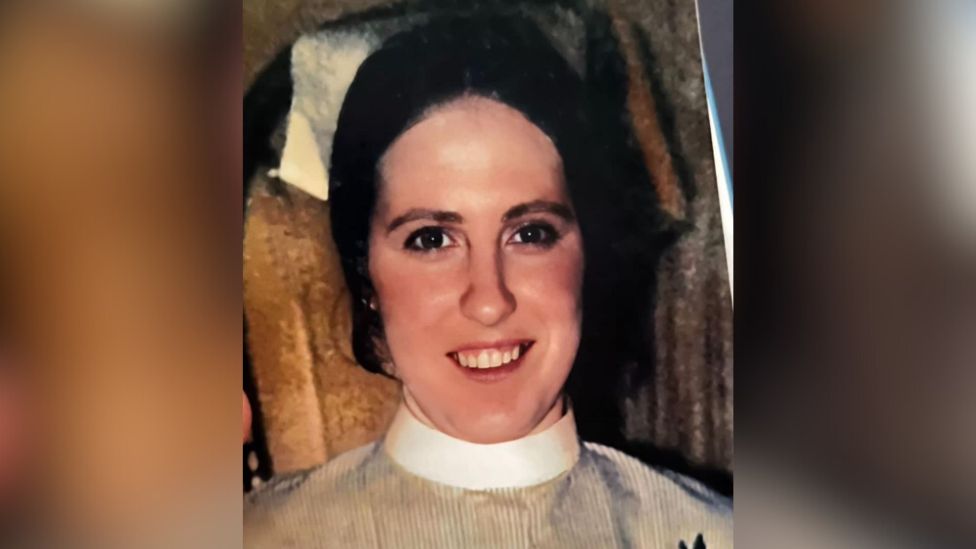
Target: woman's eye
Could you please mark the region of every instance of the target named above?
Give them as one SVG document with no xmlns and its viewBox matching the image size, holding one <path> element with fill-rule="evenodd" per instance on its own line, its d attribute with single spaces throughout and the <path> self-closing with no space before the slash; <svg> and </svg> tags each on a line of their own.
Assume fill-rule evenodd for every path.
<svg viewBox="0 0 976 549">
<path fill-rule="evenodd" d="M 453 241 L 451 239 L 443 229 L 434 227 L 428 227 L 418 230 L 410 234 L 404 245 L 405 248 L 417 251 L 431 251 L 443 248 L 452 245 Z"/>
<path fill-rule="evenodd" d="M 555 243 L 558 238 L 558 234 L 552 226 L 545 224 L 529 224 L 518 229 L 514 234 L 512 238 L 512 243 L 540 246 L 549 246 Z"/>
</svg>

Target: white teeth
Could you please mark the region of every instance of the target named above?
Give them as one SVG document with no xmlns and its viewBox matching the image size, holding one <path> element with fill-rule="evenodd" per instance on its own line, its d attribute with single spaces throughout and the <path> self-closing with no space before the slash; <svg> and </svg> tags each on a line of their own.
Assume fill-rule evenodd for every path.
<svg viewBox="0 0 976 549">
<path fill-rule="evenodd" d="M 499 349 L 486 349 L 482 350 L 477 354 L 464 354 L 460 352 L 453 353 L 454 359 L 463 367 L 480 369 L 495 368 L 511 362 L 518 359 L 520 355 L 520 346 L 516 345 L 510 349 L 503 350 Z"/>
</svg>

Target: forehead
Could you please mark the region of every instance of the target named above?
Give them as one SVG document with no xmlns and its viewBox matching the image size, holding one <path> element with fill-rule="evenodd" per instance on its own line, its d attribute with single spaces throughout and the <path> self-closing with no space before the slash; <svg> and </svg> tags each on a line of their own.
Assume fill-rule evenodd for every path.
<svg viewBox="0 0 976 549">
<path fill-rule="evenodd" d="M 380 194 L 381 202 L 394 204 L 425 196 L 449 194 L 453 195 L 474 194 L 484 197 L 496 195 L 523 195 L 536 199 L 541 195 L 553 198 L 564 196 L 562 164 L 558 151 L 550 138 L 519 111 L 494 100 L 477 97 L 468 97 L 449 103 L 434 110 L 400 136 L 387 151 L 380 163 L 381 185 Z"/>
</svg>

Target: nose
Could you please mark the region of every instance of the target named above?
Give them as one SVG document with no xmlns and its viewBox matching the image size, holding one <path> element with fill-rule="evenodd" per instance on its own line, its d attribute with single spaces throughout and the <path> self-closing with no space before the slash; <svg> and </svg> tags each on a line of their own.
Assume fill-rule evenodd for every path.
<svg viewBox="0 0 976 549">
<path fill-rule="evenodd" d="M 506 285 L 502 259 L 497 250 L 486 250 L 481 253 L 471 253 L 468 268 L 469 284 L 461 298 L 461 309 L 464 316 L 485 326 L 494 326 L 500 323 L 510 316 L 516 310 L 516 302 L 515 297 Z"/>
</svg>

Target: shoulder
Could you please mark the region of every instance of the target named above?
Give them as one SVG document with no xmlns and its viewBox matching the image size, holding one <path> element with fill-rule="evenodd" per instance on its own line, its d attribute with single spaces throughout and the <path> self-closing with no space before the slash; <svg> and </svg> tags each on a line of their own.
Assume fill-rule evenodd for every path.
<svg viewBox="0 0 976 549">
<path fill-rule="evenodd" d="M 609 469 L 627 485 L 645 492 L 653 493 L 656 498 L 661 498 L 683 506 L 717 514 L 731 514 L 732 505 L 729 499 L 715 492 L 696 480 L 663 468 L 654 467 L 618 450 L 595 443 L 585 442 L 583 447 L 591 456 L 596 466 L 605 470 Z"/>
<path fill-rule="evenodd" d="M 245 497 L 245 509 L 278 504 L 286 500 L 309 495 L 308 492 L 315 492 L 351 479 L 372 454 L 375 448 L 375 443 L 371 443 L 341 454 L 324 464 L 308 469 L 276 476 Z"/>
<path fill-rule="evenodd" d="M 691 549 L 698 534 L 702 534 L 708 548 L 732 546 L 732 500 L 715 492 L 696 480 L 663 468 L 651 466 L 620 451 L 595 443 L 585 442 L 583 446 L 587 461 L 621 498 L 628 500 L 628 504 L 642 517 L 658 517 L 657 521 L 662 529 L 672 530 L 682 538 L 687 540 L 686 545 Z"/>
<path fill-rule="evenodd" d="M 356 495 L 369 479 L 370 464 L 378 446 L 375 442 L 338 455 L 325 464 L 309 469 L 276 476 L 245 497 L 243 513 L 245 546 L 274 546 L 283 540 L 310 534 L 306 526 L 314 516 L 314 523 L 327 528 L 330 517 L 339 518 L 334 508 L 345 504 L 348 496 Z"/>
</svg>

